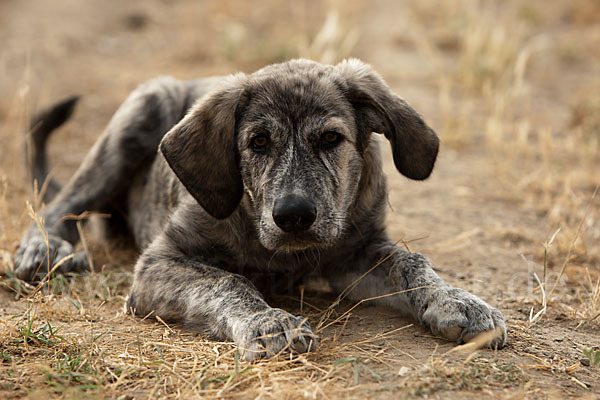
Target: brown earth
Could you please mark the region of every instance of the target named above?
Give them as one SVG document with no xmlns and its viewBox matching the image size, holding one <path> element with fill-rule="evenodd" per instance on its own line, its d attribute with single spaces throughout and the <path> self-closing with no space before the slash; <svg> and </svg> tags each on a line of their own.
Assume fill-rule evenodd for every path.
<svg viewBox="0 0 600 400">
<path fill-rule="evenodd" d="M 532 398 L 596 397 L 600 392 L 600 369 L 583 350 L 600 351 L 599 314 L 600 239 L 599 198 L 592 195 L 599 182 L 600 110 L 600 7 L 584 1 L 561 3 L 432 1 L 316 2 L 169 1 L 109 2 L 97 0 L 24 1 L 7 0 L 0 4 L 0 89 L 0 142 L 0 252 L 5 272 L 0 293 L 0 322 L 5 326 L 0 341 L 0 396 L 8 398 L 35 397 L 114 397 L 125 398 L 206 396 L 211 397 L 384 397 L 425 396 L 437 398 L 521 397 Z M 394 89 L 423 114 L 440 135 L 444 145 L 433 176 L 425 182 L 410 182 L 395 171 L 386 147 L 386 171 L 390 187 L 389 236 L 430 257 L 443 278 L 478 295 L 505 313 L 509 331 L 509 346 L 501 351 L 481 350 L 472 360 L 449 344 L 387 310 L 360 305 L 345 322 L 323 329 L 321 350 L 312 355 L 258 363 L 239 376 L 233 373 L 232 345 L 213 342 L 154 321 L 142 321 L 122 313 L 134 255 L 117 243 L 92 245 L 96 273 L 53 282 L 52 292 L 29 297 L 17 296 L 19 282 L 12 278 L 10 257 L 25 226 L 29 224 L 25 201 L 34 201 L 27 186 L 21 157 L 23 122 L 32 111 L 75 92 L 84 96 L 73 121 L 57 133 L 50 147 L 53 172 L 61 182 L 67 180 L 119 104 L 136 85 L 161 73 L 183 78 L 255 70 L 263 65 L 301 55 L 332 63 L 351 54 L 373 65 Z M 34 312 L 38 329 L 49 322 L 61 331 L 53 346 L 23 337 L 22 328 Z M 546 293 L 561 275 L 545 313 L 532 323 L 530 314 L 539 312 L 541 295 L 534 272 L 544 281 L 544 245 L 560 227 L 554 243 L 548 246 Z M 315 324 L 333 299 L 330 294 L 307 293 L 302 312 Z M 282 305 L 299 312 L 299 297 L 277 300 Z M 336 9 L 339 23 L 328 32 L 325 16 Z M 79 364 L 64 365 L 72 350 L 81 356 Z M 336 312 L 340 315 L 351 305 L 343 304 Z M 472 44 L 487 37 L 487 46 Z M 491 66 L 477 64 L 491 58 Z"/>
</svg>

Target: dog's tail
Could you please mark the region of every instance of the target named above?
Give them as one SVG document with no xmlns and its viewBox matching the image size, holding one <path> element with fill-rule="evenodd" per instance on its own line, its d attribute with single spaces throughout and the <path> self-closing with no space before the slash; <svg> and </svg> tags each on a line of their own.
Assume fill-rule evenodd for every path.
<svg viewBox="0 0 600 400">
<path fill-rule="evenodd" d="M 68 98 L 37 114 L 32 118 L 30 126 L 30 137 L 25 142 L 27 166 L 30 174 L 32 185 L 38 185 L 37 189 L 42 193 L 42 200 L 47 203 L 52 200 L 62 187 L 54 178 L 48 176 L 48 167 L 46 147 L 46 143 L 52 132 L 68 120 L 72 114 L 76 104 L 80 96 L 74 96 Z"/>
</svg>

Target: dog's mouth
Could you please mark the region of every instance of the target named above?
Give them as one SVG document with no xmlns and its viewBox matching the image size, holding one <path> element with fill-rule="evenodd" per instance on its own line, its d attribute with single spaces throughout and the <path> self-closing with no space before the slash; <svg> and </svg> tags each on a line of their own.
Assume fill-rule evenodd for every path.
<svg viewBox="0 0 600 400">
<path fill-rule="evenodd" d="M 292 240 L 285 242 L 277 248 L 286 252 L 294 252 L 299 251 L 306 250 L 310 248 L 318 246 L 318 242 L 314 241 L 303 240 L 299 240 L 295 239 L 297 240 Z"/>
<path fill-rule="evenodd" d="M 290 252 L 295 252 L 317 247 L 323 246 L 324 242 L 323 240 L 312 233 L 308 232 L 296 233 L 287 233 L 281 232 L 276 237 L 272 237 L 267 243 L 262 242 L 268 249 L 277 251 Z"/>
</svg>

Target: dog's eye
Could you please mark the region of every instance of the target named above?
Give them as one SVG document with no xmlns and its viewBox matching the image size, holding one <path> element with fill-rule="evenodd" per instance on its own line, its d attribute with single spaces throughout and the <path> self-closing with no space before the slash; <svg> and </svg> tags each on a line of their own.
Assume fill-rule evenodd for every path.
<svg viewBox="0 0 600 400">
<path fill-rule="evenodd" d="M 322 147 L 326 149 L 330 149 L 334 147 L 340 143 L 343 138 L 343 136 L 339 133 L 335 131 L 327 131 L 323 133 L 321 137 L 321 141 Z"/>
<path fill-rule="evenodd" d="M 263 152 L 267 149 L 266 148 L 269 143 L 269 139 L 266 135 L 260 134 L 251 139 L 251 147 L 254 151 L 259 152 Z"/>
</svg>

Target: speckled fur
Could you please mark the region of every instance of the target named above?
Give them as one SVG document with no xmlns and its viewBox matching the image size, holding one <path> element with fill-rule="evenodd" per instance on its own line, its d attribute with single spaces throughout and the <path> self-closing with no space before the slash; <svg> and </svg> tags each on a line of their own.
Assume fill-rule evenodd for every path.
<svg viewBox="0 0 600 400">
<path fill-rule="evenodd" d="M 45 219 L 56 261 L 67 255 L 79 238 L 72 223 L 60 220 L 64 215 L 104 209 L 120 198 L 130 231 L 141 251 L 127 307 L 139 315 L 152 314 L 220 338 L 236 341 L 245 359 L 265 358 L 284 350 L 311 351 L 317 347 L 317 338 L 305 320 L 269 306 L 249 278 L 256 273 L 287 276 L 289 287 L 306 275 L 322 274 L 338 292 L 344 290 L 380 260 L 386 260 L 352 288 L 348 296 L 354 300 L 400 292 L 375 301 L 412 316 L 439 335 L 458 342 L 495 328 L 499 335 L 490 345 L 503 346 L 507 338 L 502 314 L 469 292 L 448 286 L 435 273 L 429 260 L 420 254 L 407 252 L 390 242 L 385 233 L 386 186 L 381 164 L 378 131 L 390 141 L 397 169 L 412 180 L 428 178 L 438 152 L 438 138 L 415 111 L 391 91 L 371 68 L 358 60 L 348 60 L 332 67 L 300 59 L 263 68 L 251 75 L 243 74 L 184 82 L 168 78 L 155 79 L 137 89 L 120 108 L 75 175 L 46 208 Z M 317 220 L 305 233 L 284 233 L 272 220 L 274 201 L 290 193 L 310 198 L 316 204 Z M 46 249 L 34 227 L 27 232 L 15 257 L 17 275 L 29 280 L 46 258 Z M 332 149 L 324 150 L 319 141 L 324 131 L 338 131 L 344 139 Z M 258 133 L 269 136 L 269 147 L 262 154 L 252 150 L 251 140 Z M 86 269 L 85 257 L 76 257 L 62 266 L 61 271 Z"/>
</svg>

